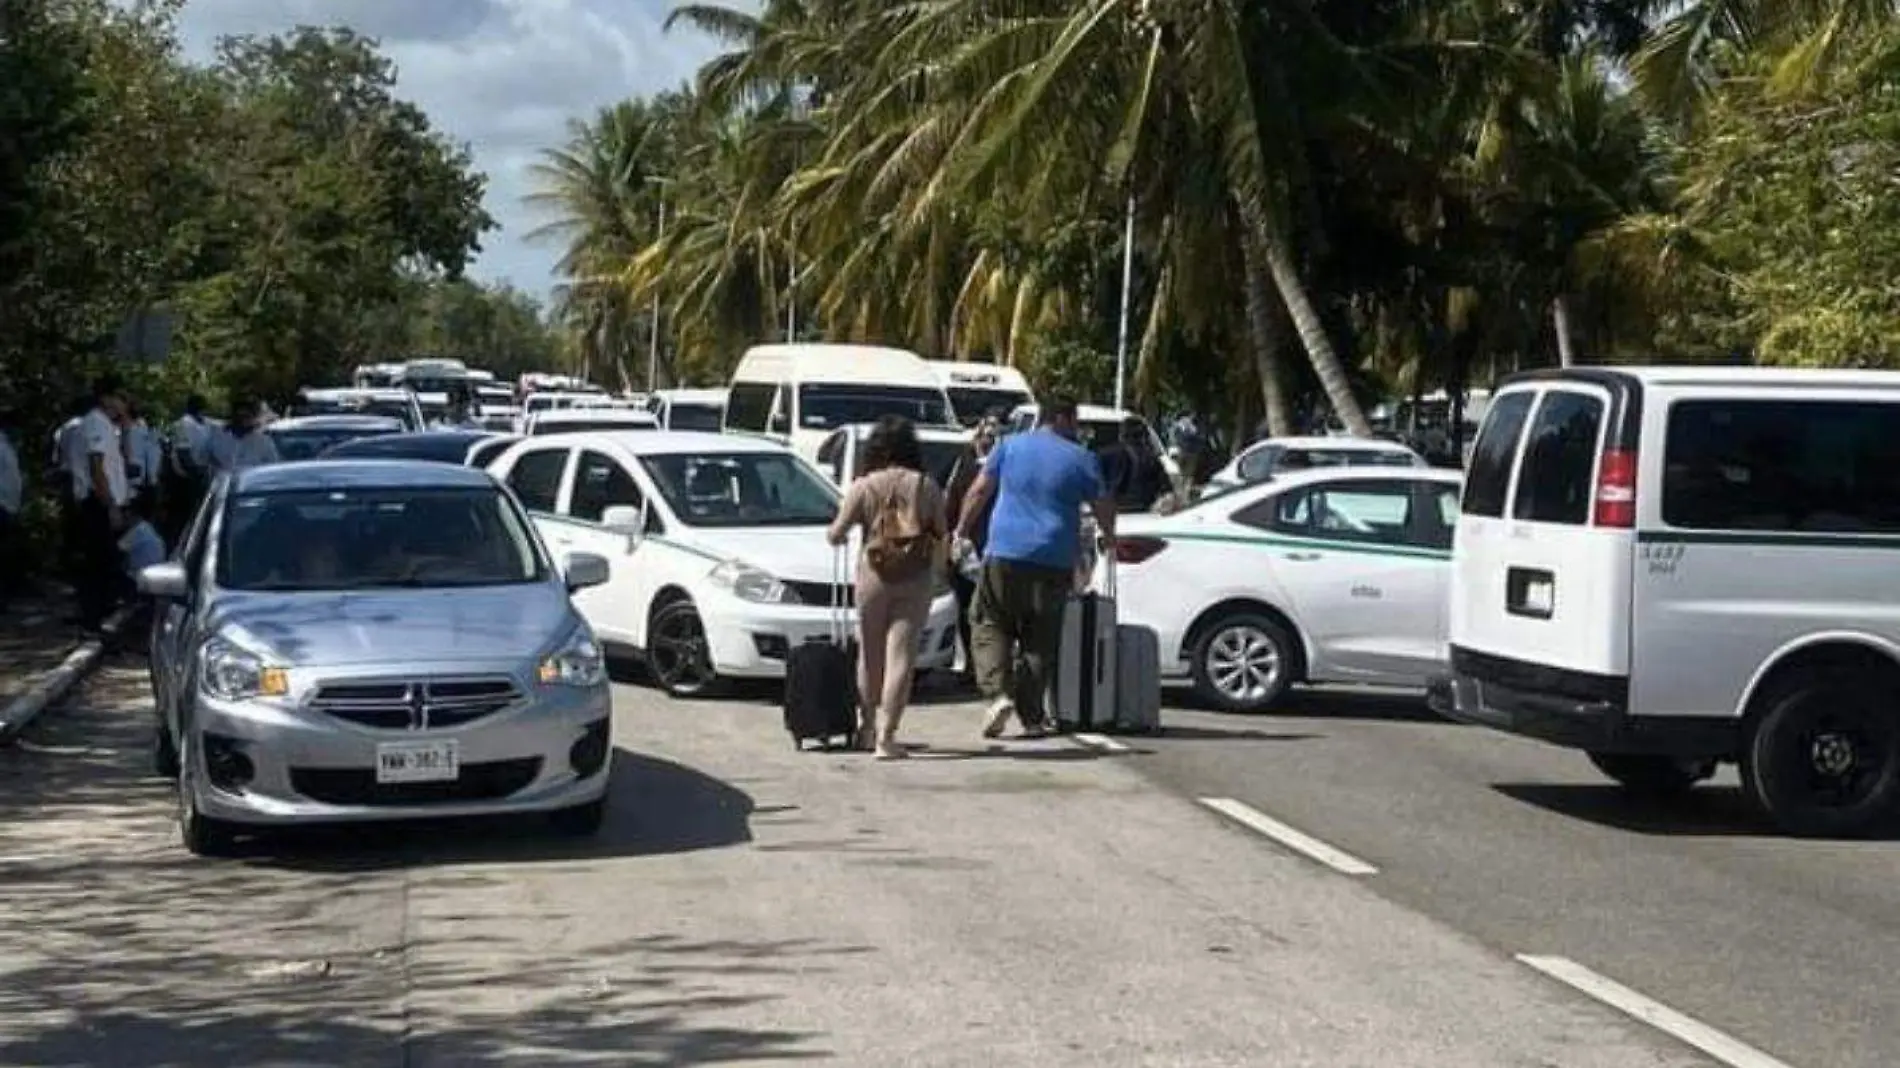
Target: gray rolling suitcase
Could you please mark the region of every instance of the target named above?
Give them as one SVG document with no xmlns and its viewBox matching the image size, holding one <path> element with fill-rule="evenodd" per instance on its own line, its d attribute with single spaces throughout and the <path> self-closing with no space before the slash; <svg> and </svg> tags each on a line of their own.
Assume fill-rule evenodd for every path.
<svg viewBox="0 0 1900 1068">
<path fill-rule="evenodd" d="M 1118 625 L 1115 593 L 1115 563 L 1111 555 L 1104 565 L 1106 592 L 1090 590 L 1073 595 L 1065 608 L 1055 684 L 1055 712 L 1058 728 L 1067 731 L 1130 733 L 1157 733 L 1160 729 L 1159 641 L 1153 629 L 1135 625 Z"/>
</svg>

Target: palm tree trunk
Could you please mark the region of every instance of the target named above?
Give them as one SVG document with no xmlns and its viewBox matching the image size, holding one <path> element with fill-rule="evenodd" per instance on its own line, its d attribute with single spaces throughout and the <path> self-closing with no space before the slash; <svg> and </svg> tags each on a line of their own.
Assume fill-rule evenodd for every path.
<svg viewBox="0 0 1900 1068">
<path fill-rule="evenodd" d="M 1568 298 L 1560 292 L 1551 302 L 1551 311 L 1561 368 L 1569 368 L 1575 365 L 1576 360 L 1572 338 Z"/>
<path fill-rule="evenodd" d="M 1280 359 L 1284 354 L 1283 331 L 1276 329 L 1273 284 L 1253 241 L 1242 239 L 1245 270 L 1245 305 L 1248 343 L 1252 350 L 1269 432 L 1273 436 L 1288 436 L 1294 433 L 1293 422 L 1280 372 Z"/>
<path fill-rule="evenodd" d="M 1372 433 L 1370 425 L 1350 387 L 1344 368 L 1325 332 L 1287 248 L 1258 227 L 1250 227 L 1254 232 L 1254 240 L 1291 318 L 1317 376 L 1336 414 L 1352 435 L 1369 437 Z"/>
</svg>

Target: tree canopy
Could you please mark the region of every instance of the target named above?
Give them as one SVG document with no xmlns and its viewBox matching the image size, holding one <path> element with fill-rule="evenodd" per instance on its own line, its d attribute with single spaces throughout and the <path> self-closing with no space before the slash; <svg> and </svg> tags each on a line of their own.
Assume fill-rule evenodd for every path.
<svg viewBox="0 0 1900 1068">
<path fill-rule="evenodd" d="M 655 301 L 668 374 L 718 381 L 748 343 L 787 335 L 900 343 L 932 357 L 995 359 L 1070 382 L 1089 351 L 1106 367 L 1120 339 L 1123 217 L 1132 203 L 1135 244 L 1127 342 L 1140 404 L 1182 403 L 1286 430 L 1299 412 L 1329 409 L 1356 429 L 1371 398 L 1484 383 L 1502 371 L 1545 364 L 1669 359 L 1889 365 L 1894 359 L 1892 183 L 1895 5 L 1857 0 L 1550 0 L 1542 3 L 1258 0 L 767 0 L 754 11 L 687 3 L 669 21 L 715 34 L 726 46 L 685 91 L 617 105 L 572 124 L 565 144 L 548 152 L 536 201 L 566 248 L 561 314 L 607 364 L 639 356 Z"/>
</svg>

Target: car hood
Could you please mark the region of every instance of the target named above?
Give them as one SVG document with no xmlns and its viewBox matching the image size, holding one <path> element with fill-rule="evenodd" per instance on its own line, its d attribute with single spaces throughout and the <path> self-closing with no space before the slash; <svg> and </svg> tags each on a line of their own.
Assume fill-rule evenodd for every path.
<svg viewBox="0 0 1900 1068">
<path fill-rule="evenodd" d="M 532 658 L 548 648 L 574 616 L 565 590 L 553 582 L 470 589 L 417 589 L 298 593 L 266 592 L 229 594 L 214 611 L 210 627 L 288 666 L 354 666 L 383 663 L 414 665 L 437 662 Z"/>
<path fill-rule="evenodd" d="M 756 527 L 695 530 L 688 539 L 678 539 L 720 560 L 738 559 L 785 581 L 830 582 L 835 578 L 835 549 L 826 542 L 825 526 L 794 527 Z"/>
</svg>

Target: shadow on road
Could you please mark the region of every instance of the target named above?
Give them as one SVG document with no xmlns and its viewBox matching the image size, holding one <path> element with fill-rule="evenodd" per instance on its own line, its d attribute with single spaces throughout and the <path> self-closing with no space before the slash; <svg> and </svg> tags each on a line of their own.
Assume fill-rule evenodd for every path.
<svg viewBox="0 0 1900 1068">
<path fill-rule="evenodd" d="M 1184 708 L 1223 714 L 1245 719 L 1301 718 L 1429 723 L 1446 726 L 1459 726 L 1431 711 L 1422 693 L 1340 687 L 1291 690 L 1270 709 L 1256 713 L 1223 713 L 1190 690 L 1179 690 L 1167 694 L 1169 703 Z"/>
<path fill-rule="evenodd" d="M 596 835 L 580 838 L 559 836 L 538 816 L 423 820 L 313 828 L 273 833 L 254 840 L 245 858 L 248 863 L 311 871 L 361 871 L 474 863 L 516 863 L 677 854 L 740 845 L 752 840 L 749 821 L 755 803 L 746 792 L 685 765 L 616 747 L 608 794 L 608 819 Z"/>
<path fill-rule="evenodd" d="M 1769 821 L 1751 806 L 1737 786 L 1702 786 L 1675 800 L 1650 800 L 1637 797 L 1612 784 L 1501 783 L 1491 787 L 1500 794 L 1558 814 L 1626 832 L 1673 837 L 1779 837 L 1779 833 Z M 1873 834 L 1850 840 L 1900 840 L 1900 826 L 1891 823 Z"/>
<path fill-rule="evenodd" d="M 620 751 L 613 786 L 616 809 L 597 841 L 558 841 L 486 826 L 417 825 L 392 830 L 407 841 L 335 841 L 306 857 L 206 863 L 183 852 L 172 824 L 170 787 L 149 773 L 150 708 L 140 667 L 116 662 L 89 686 L 84 706 L 59 710 L 35 724 L 20 746 L 0 753 L 0 1064 L 24 1066 L 110 1065 L 114 1068 L 395 1064 L 477 1068 L 789 1061 L 827 1057 L 821 1034 L 774 1021 L 744 1010 L 773 1000 L 768 968 L 822 974 L 831 960 L 870 949 L 802 940 L 693 940 L 661 935 L 623 939 L 520 890 L 519 860 L 674 854 L 749 841 L 750 797 L 733 787 L 676 763 Z M 430 869 L 465 861 L 498 861 L 504 865 Z"/>
</svg>

